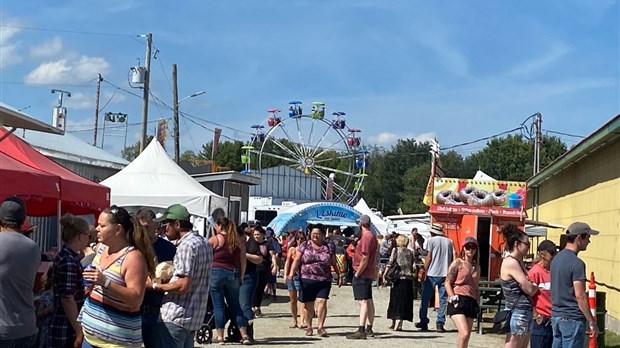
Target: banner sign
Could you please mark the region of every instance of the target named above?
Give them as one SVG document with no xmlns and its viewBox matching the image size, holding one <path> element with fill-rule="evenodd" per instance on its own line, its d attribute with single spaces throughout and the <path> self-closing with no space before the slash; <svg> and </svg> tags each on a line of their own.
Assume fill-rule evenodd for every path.
<svg viewBox="0 0 620 348">
<path fill-rule="evenodd" d="M 435 178 L 433 192 L 433 201 L 431 205 L 431 213 L 459 214 L 482 215 L 490 215 L 512 217 L 525 217 L 526 182 L 479 180 L 448 178 Z"/>
</svg>

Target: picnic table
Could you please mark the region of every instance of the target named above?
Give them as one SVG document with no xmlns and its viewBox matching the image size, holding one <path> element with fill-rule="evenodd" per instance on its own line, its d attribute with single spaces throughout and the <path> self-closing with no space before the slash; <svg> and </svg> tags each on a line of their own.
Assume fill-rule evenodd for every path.
<svg viewBox="0 0 620 348">
<path fill-rule="evenodd" d="M 480 280 L 479 283 L 479 304 L 480 310 L 478 314 L 477 323 L 477 329 L 480 335 L 482 333 L 482 329 L 481 322 L 484 320 L 482 315 L 484 310 L 491 311 L 500 311 L 502 306 L 503 295 L 501 289 L 501 284 L 500 280 L 489 281 L 487 280 Z"/>
</svg>

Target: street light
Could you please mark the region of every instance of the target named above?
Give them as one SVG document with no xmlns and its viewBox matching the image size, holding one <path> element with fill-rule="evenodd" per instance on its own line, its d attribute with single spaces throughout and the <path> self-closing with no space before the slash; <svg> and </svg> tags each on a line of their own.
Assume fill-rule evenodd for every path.
<svg viewBox="0 0 620 348">
<path fill-rule="evenodd" d="M 202 90 L 189 95 L 183 98 L 174 104 L 174 127 L 175 125 L 174 134 L 175 160 L 175 162 L 178 164 L 180 160 L 180 153 L 179 130 L 179 106 L 184 100 L 198 96 L 206 93 L 206 91 Z M 175 91 L 175 97 L 176 95 L 176 89 Z"/>
<path fill-rule="evenodd" d="M 204 91 L 200 91 L 187 96 L 181 99 L 177 104 L 177 106 L 181 104 L 180 103 L 187 99 L 192 98 L 198 96 L 199 96 L 206 93 L 206 91 L 202 90 Z"/>
</svg>

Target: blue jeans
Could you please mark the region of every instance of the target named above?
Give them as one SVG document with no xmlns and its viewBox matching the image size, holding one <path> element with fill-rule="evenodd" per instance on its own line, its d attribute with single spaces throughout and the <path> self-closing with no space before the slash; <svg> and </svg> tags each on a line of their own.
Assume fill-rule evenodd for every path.
<svg viewBox="0 0 620 348">
<path fill-rule="evenodd" d="M 218 268 L 212 269 L 210 284 L 210 294 L 213 304 L 215 319 L 215 325 L 216 329 L 224 329 L 225 325 L 228 320 L 226 313 L 226 305 L 228 305 L 233 318 L 239 327 L 247 327 L 247 321 L 242 311 L 239 300 L 240 291 L 239 276 L 238 271 L 234 271 Z"/>
<path fill-rule="evenodd" d="M 552 317 L 551 320 L 553 332 L 553 348 L 569 348 L 576 347 L 580 348 L 584 347 L 585 341 L 585 336 L 586 322 L 581 320 L 567 319 L 569 318 Z"/>
<path fill-rule="evenodd" d="M 553 341 L 553 331 L 551 321 L 551 319 L 543 318 L 540 326 L 534 319 L 533 324 L 533 329 L 531 334 L 530 345 L 531 348 L 551 348 Z"/>
<path fill-rule="evenodd" d="M 28 347 L 32 346 L 35 342 L 37 337 L 37 333 L 33 335 L 19 338 L 16 339 L 0 340 L 0 347 L 5 348 L 15 348 Z"/>
<path fill-rule="evenodd" d="M 194 331 L 187 330 L 181 326 L 169 322 L 163 323 L 160 322 L 156 329 L 160 334 L 160 342 L 163 347 L 170 348 L 194 348 Z"/>
<path fill-rule="evenodd" d="M 247 320 L 252 320 L 254 317 L 254 313 L 252 309 L 254 293 L 258 282 L 258 271 L 247 273 L 244 276 L 243 283 L 239 290 L 239 303 L 242 311 L 244 315 Z"/>
<path fill-rule="evenodd" d="M 163 326 L 164 326 L 162 322 L 158 323 L 159 317 L 159 313 L 153 312 L 142 312 L 142 335 L 144 346 L 146 348 L 164 348 L 161 342 L 159 331 L 164 329 Z"/>
<path fill-rule="evenodd" d="M 437 313 L 437 317 L 436 324 L 445 324 L 445 320 L 446 321 L 444 308 L 445 308 L 447 300 L 447 296 L 446 291 L 444 285 L 445 277 L 435 277 L 427 276 L 426 280 L 423 287 L 421 303 L 419 313 L 420 323 L 424 325 L 428 325 L 429 321 L 427 314 L 428 312 L 429 303 L 430 299 L 433 295 L 435 286 L 438 286 L 438 288 L 440 299 L 440 307 Z"/>
</svg>

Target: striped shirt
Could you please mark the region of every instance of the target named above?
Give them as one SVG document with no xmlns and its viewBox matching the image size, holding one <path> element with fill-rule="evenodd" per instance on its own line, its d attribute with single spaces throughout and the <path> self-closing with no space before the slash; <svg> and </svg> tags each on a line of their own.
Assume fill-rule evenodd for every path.
<svg viewBox="0 0 620 348">
<path fill-rule="evenodd" d="M 212 248 L 206 239 L 193 232 L 189 232 L 180 238 L 177 247 L 177 251 L 174 258 L 174 275 L 170 282 L 176 281 L 181 277 L 189 277 L 191 280 L 191 287 L 189 291 L 183 294 L 177 293 L 170 293 L 165 296 L 163 305 L 160 312 L 160 315 L 163 322 L 170 322 L 180 326 L 190 331 L 194 331 L 201 327 L 207 310 L 207 303 L 209 291 L 209 280 L 211 272 L 213 256 Z"/>
<path fill-rule="evenodd" d="M 113 297 L 101 285 L 95 285 L 89 297 L 85 302 L 78 319 L 82 324 L 85 339 L 93 346 L 102 347 L 142 347 L 141 318 L 141 313 L 122 301 Z M 134 247 L 130 245 L 116 261 L 103 271 L 104 275 L 113 282 L 126 286 L 121 273 L 121 266 L 127 255 Z M 100 245 L 93 260 L 92 264 L 101 269 L 100 263 L 101 255 L 106 246 Z"/>
</svg>

